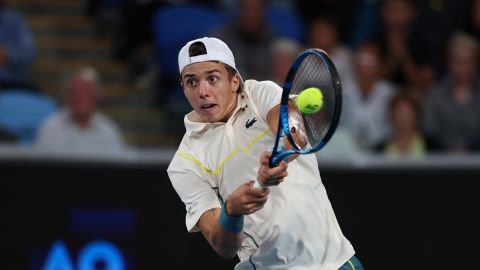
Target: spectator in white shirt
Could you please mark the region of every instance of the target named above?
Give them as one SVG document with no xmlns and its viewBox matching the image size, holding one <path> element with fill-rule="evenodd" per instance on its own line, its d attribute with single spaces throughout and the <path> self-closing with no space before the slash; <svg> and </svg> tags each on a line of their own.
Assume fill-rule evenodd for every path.
<svg viewBox="0 0 480 270">
<path fill-rule="evenodd" d="M 373 150 L 373 146 L 386 139 L 390 131 L 388 107 L 391 99 L 397 90 L 395 85 L 381 77 L 381 59 L 379 47 L 374 43 L 367 42 L 359 46 L 354 58 L 354 67 L 355 75 L 353 80 L 347 80 L 343 82 L 344 101 L 341 124 L 345 126 L 351 133 L 354 137 L 359 147 L 365 151 Z"/>
<path fill-rule="evenodd" d="M 97 110 L 97 106 L 100 96 L 99 81 L 98 76 L 95 70 L 91 68 L 86 68 L 72 75 L 67 81 L 65 92 L 65 106 L 56 113 L 47 119 L 42 125 L 37 136 L 35 143 L 35 147 L 42 150 L 53 152 L 61 152 L 75 154 L 117 154 L 121 153 L 125 146 L 120 129 L 111 119 Z"/>
</svg>

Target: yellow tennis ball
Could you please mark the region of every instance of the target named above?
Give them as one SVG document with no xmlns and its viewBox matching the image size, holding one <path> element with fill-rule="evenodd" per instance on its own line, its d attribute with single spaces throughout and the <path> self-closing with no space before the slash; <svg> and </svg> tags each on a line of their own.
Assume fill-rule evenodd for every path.
<svg viewBox="0 0 480 270">
<path fill-rule="evenodd" d="M 320 89 L 315 87 L 310 87 L 300 92 L 298 96 L 296 98 L 295 103 L 300 112 L 308 114 L 310 114 L 318 112 L 321 108 L 323 104 L 323 95 Z"/>
</svg>

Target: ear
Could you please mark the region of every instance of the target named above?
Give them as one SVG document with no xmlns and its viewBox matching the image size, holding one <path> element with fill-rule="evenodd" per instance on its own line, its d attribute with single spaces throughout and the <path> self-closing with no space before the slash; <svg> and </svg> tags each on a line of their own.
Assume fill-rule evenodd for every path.
<svg viewBox="0 0 480 270">
<path fill-rule="evenodd" d="M 232 78 L 231 82 L 232 88 L 232 93 L 236 92 L 240 84 L 240 78 L 238 74 L 239 73 L 235 74 Z"/>
<path fill-rule="evenodd" d="M 179 83 L 183 92 L 185 93 L 185 90 L 183 82 L 181 78 L 179 78 Z"/>
</svg>

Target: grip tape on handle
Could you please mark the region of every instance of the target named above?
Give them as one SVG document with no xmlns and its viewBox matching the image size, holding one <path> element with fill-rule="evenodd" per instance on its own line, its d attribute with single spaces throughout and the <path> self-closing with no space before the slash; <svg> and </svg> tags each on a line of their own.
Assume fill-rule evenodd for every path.
<svg viewBox="0 0 480 270">
<path fill-rule="evenodd" d="M 255 188 L 260 189 L 268 187 L 262 184 L 257 180 L 256 180 L 253 186 Z"/>
</svg>

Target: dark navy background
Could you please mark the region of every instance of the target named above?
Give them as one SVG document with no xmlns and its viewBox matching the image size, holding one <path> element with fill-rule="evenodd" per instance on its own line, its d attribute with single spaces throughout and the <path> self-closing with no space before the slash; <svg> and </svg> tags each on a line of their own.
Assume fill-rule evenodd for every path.
<svg viewBox="0 0 480 270">
<path fill-rule="evenodd" d="M 216 255 L 200 233 L 188 234 L 185 228 L 184 206 L 172 187 L 166 173 L 167 164 L 133 165 L 107 163 L 0 161 L 0 189 L 1 243 L 1 269 L 41 269 L 54 242 L 60 240 L 65 244 L 73 263 L 77 262 L 77 256 L 81 249 L 95 240 L 102 239 L 110 242 L 120 249 L 127 269 L 165 269 L 167 265 L 175 265 L 175 269 L 233 269 L 238 259 L 227 260 Z M 477 254 L 479 199 L 476 182 L 480 179 L 480 170 L 431 169 L 374 168 L 362 169 L 320 168 L 323 180 L 343 231 L 357 251 L 357 256 L 368 270 L 401 269 L 457 269 L 473 265 Z M 96 269 L 108 269 L 100 261 Z"/>
</svg>

